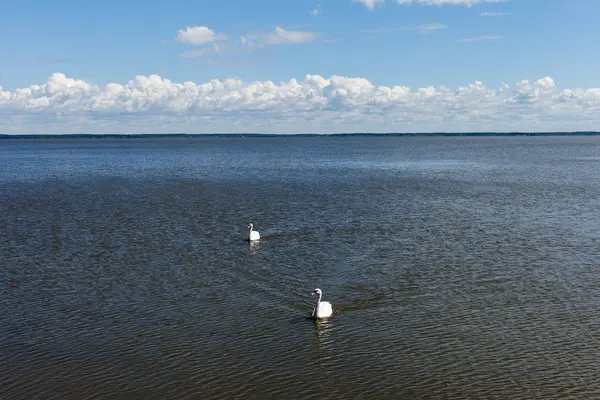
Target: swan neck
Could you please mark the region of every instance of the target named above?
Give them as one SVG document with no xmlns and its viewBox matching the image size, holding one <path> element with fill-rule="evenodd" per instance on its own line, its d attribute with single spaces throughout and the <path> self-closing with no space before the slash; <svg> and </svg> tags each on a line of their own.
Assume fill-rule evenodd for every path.
<svg viewBox="0 0 600 400">
<path fill-rule="evenodd" d="M 320 293 L 316 301 L 315 308 L 314 308 L 312 316 L 315 317 L 317 317 L 320 304 L 322 295 Z"/>
<path fill-rule="evenodd" d="M 319 294 L 317 299 L 316 302 L 315 307 L 313 313 L 313 317 L 317 317 L 320 305 L 322 294 Z"/>
</svg>

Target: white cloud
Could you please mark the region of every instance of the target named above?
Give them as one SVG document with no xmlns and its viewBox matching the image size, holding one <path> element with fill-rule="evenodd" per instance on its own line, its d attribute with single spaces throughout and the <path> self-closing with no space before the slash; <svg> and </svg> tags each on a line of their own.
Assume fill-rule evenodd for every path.
<svg viewBox="0 0 600 400">
<path fill-rule="evenodd" d="M 358 3 L 360 3 L 366 6 L 368 9 L 373 10 L 377 4 L 384 4 L 385 2 L 385 0 L 353 0 L 353 2 Z"/>
<path fill-rule="evenodd" d="M 465 6 L 470 7 L 474 5 L 486 3 L 501 3 L 507 0 L 395 0 L 395 3 L 400 4 L 410 5 L 414 4 L 425 5 L 435 5 L 439 6 L 446 5 L 461 5 Z M 373 10 L 377 4 L 384 4 L 387 0 L 353 0 L 352 1 L 364 4 L 368 9 Z"/>
<path fill-rule="evenodd" d="M 510 12 L 482 12 L 480 15 L 483 17 L 496 17 L 509 16 L 513 14 Z"/>
<path fill-rule="evenodd" d="M 312 32 L 298 31 L 287 31 L 280 27 L 276 27 L 274 33 L 265 34 L 262 38 L 264 43 L 272 45 L 283 44 L 303 43 L 307 43 L 311 42 L 315 40 L 318 35 Z"/>
<path fill-rule="evenodd" d="M 522 80 L 517 83 L 515 88 L 514 95 L 506 100 L 508 103 L 533 104 L 544 101 L 549 102 L 553 101 L 552 97 L 556 87 L 554 81 L 549 77 L 538 79 L 535 83 L 530 83 L 529 80 Z"/>
<path fill-rule="evenodd" d="M 178 40 L 199 45 L 206 44 L 220 40 L 226 40 L 224 43 L 212 43 L 212 46 L 198 48 L 180 53 L 183 58 L 192 58 L 208 56 L 220 56 L 242 54 L 247 54 L 259 48 L 271 45 L 278 45 L 308 43 L 315 41 L 319 35 L 318 33 L 305 31 L 293 30 L 287 30 L 278 26 L 271 32 L 258 31 L 248 33 L 240 37 L 239 40 L 228 40 L 228 36 L 223 34 L 218 35 L 206 27 L 201 27 L 187 28 L 185 32 L 181 30 L 179 32 Z M 187 31 L 189 35 L 179 39 Z"/>
<path fill-rule="evenodd" d="M 319 5 L 315 8 L 310 10 L 309 13 L 314 16 L 318 16 L 321 12 L 321 5 Z"/>
<path fill-rule="evenodd" d="M 0 129 L 3 133 L 38 132 L 51 129 L 60 132 L 256 132 L 314 132 L 318 133 L 352 131 L 446 131 L 559 130 L 600 129 L 600 88 L 559 89 L 549 76 L 534 81 L 521 80 L 513 87 L 504 84 L 497 88 L 491 88 L 479 81 L 455 89 L 428 87 L 412 89 L 406 86 L 378 86 L 363 78 L 309 75 L 300 81 L 292 79 L 278 83 L 267 81 L 246 82 L 234 79 L 218 80 L 197 84 L 193 82 L 175 83 L 156 75 L 139 76 L 125 84 L 112 83 L 100 86 L 67 77 L 60 73 L 54 73 L 45 84 L 6 91 L 0 87 Z"/>
<path fill-rule="evenodd" d="M 506 0 L 417 0 L 414 2 L 424 5 L 435 5 L 439 6 L 444 5 L 461 5 L 469 7 L 473 5 L 487 3 L 501 3 Z M 397 0 L 398 3 L 403 4 L 409 4 L 413 2 L 410 0 Z"/>
<path fill-rule="evenodd" d="M 484 35 L 484 36 L 475 37 L 471 38 L 466 38 L 457 40 L 457 42 L 462 43 L 476 42 L 501 39 L 500 38 L 499 36 L 488 35 Z"/>
<path fill-rule="evenodd" d="M 220 54 L 224 51 L 224 46 L 220 45 L 214 42 L 213 45 L 209 47 L 187 51 L 180 55 L 185 58 L 188 58 L 203 57 L 201 56 Z"/>
<path fill-rule="evenodd" d="M 416 26 L 418 27 L 399 28 L 402 30 L 412 30 L 417 31 L 420 33 L 429 33 L 437 31 L 443 29 L 447 28 L 447 26 L 442 24 L 425 24 L 427 25 Z"/>
<path fill-rule="evenodd" d="M 417 31 L 422 34 L 431 33 L 442 29 L 446 29 L 448 25 L 438 24 L 427 24 L 418 26 L 410 27 L 395 27 L 391 28 L 387 27 L 379 27 L 381 28 L 363 30 L 360 32 L 371 35 L 383 34 L 387 34 L 400 31 Z"/>
<path fill-rule="evenodd" d="M 178 34 L 175 40 L 182 43 L 196 45 L 201 45 L 221 40 L 226 40 L 228 35 L 222 34 L 218 34 L 209 28 L 205 26 L 195 26 L 191 27 L 187 26 L 185 30 L 178 30 Z"/>
<path fill-rule="evenodd" d="M 300 31 L 286 30 L 279 26 L 275 28 L 274 32 L 263 33 L 259 32 L 250 33 L 241 37 L 241 41 L 244 45 L 252 47 L 252 46 L 256 46 L 260 47 L 268 45 L 296 44 L 312 42 L 317 39 L 318 34 L 314 32 Z"/>
</svg>

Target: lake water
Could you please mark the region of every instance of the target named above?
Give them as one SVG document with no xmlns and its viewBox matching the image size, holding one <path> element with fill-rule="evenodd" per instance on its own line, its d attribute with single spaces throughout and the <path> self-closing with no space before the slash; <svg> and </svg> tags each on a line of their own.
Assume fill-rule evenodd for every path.
<svg viewBox="0 0 600 400">
<path fill-rule="evenodd" d="M 600 399 L 600 136 L 548 137 L 336 137 L 0 140 L 0 399 L 393 399 Z M 335 310 L 332 319 L 316 323 L 307 318 L 316 299 L 309 294 L 318 286 Z M 261 233 L 261 241 L 250 244 L 244 240 L 249 221 Z"/>
</svg>

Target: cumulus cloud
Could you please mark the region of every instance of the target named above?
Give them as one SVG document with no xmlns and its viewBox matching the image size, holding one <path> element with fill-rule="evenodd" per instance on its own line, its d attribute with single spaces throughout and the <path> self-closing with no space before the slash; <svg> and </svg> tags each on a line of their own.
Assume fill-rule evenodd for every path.
<svg viewBox="0 0 600 400">
<path fill-rule="evenodd" d="M 511 87 L 505 84 L 493 89 L 479 81 L 453 89 L 442 87 L 411 88 L 407 86 L 378 86 L 363 78 L 335 76 L 306 75 L 303 80 L 292 79 L 277 83 L 270 81 L 245 82 L 237 79 L 217 80 L 198 84 L 193 82 L 175 83 L 157 75 L 139 76 L 125 84 L 113 83 L 101 86 L 54 73 L 46 83 L 8 91 L 0 88 L 0 131 L 5 132 L 36 132 L 51 128 L 63 132 L 214 132 L 274 132 L 409 131 L 553 130 L 600 129 L 600 88 L 559 89 L 550 77 L 533 80 L 521 80 Z"/>
<path fill-rule="evenodd" d="M 532 104 L 538 103 L 542 101 L 553 101 L 552 97 L 556 86 L 553 80 L 549 77 L 545 77 L 534 82 L 533 83 L 528 80 L 522 80 L 517 83 L 515 88 L 514 95 L 506 100 L 509 103 Z"/>
<path fill-rule="evenodd" d="M 201 45 L 221 40 L 226 40 L 228 35 L 222 34 L 218 34 L 209 28 L 205 26 L 196 26 L 190 27 L 188 26 L 184 29 L 180 29 L 175 40 L 182 43 L 196 45 Z"/>
<path fill-rule="evenodd" d="M 410 5 L 414 4 L 425 5 L 435 5 L 439 6 L 446 5 L 460 5 L 470 7 L 477 4 L 490 3 L 500 3 L 506 0 L 395 0 L 395 3 L 399 4 Z M 379 4 L 384 4 L 387 0 L 353 0 L 353 2 L 361 3 L 367 7 L 368 9 L 372 10 Z"/>
</svg>

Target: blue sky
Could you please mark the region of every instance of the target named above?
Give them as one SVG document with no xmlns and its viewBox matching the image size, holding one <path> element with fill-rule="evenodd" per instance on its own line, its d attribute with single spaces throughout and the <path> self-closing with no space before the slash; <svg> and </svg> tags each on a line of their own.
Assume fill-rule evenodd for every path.
<svg viewBox="0 0 600 400">
<path fill-rule="evenodd" d="M 3 132 L 82 131 L 150 131 L 154 129 L 192 132 L 239 131 L 235 124 L 243 119 L 242 128 L 257 131 L 289 132 L 295 126 L 297 132 L 439 130 L 505 130 L 520 126 L 527 130 L 600 128 L 599 60 L 600 26 L 596 21 L 600 11 L 599 0 L 284 0 L 76 1 L 6 0 L 2 5 L 0 83 L 0 115 L 5 118 L 0 127 Z M 228 87 L 209 92 L 182 86 L 185 81 L 199 86 L 215 80 L 229 81 Z M 150 92 L 142 87 L 157 84 L 135 78 L 159 75 L 165 93 Z M 393 87 L 411 89 L 400 96 L 382 93 Z M 432 86 L 437 93 L 419 94 L 418 89 Z M 118 93 L 106 89 L 109 84 L 119 85 Z M 325 81 L 305 79 L 307 75 L 322 77 Z M 211 122 L 199 129 L 198 119 Z M 267 124 L 269 112 L 274 116 L 273 124 Z M 298 84 L 280 85 L 294 78 Z M 459 89 L 470 87 L 468 96 Z M 58 88 L 49 93 L 47 85 Z M 148 98 L 140 103 L 140 93 Z M 487 106 L 468 107 L 484 102 Z M 259 80 L 259 89 L 251 83 Z"/>
</svg>

